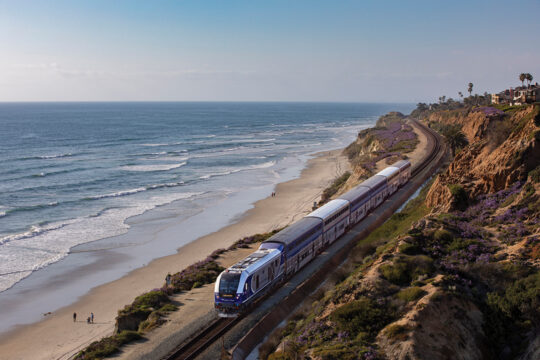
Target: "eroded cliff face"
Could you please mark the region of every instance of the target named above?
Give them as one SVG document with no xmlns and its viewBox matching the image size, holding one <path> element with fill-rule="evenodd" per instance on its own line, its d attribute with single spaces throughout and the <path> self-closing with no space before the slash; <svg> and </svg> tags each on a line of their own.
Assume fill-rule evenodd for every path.
<svg viewBox="0 0 540 360">
<path fill-rule="evenodd" d="M 295 316 L 279 334 L 282 347 L 268 359 L 401 359 L 405 360 L 458 359 L 537 359 L 540 352 L 540 224 L 540 163 L 539 144 L 540 122 L 538 106 L 530 105 L 511 109 L 505 113 L 491 109 L 432 114 L 429 120 L 462 125 L 470 144 L 457 154 L 446 170 L 438 176 L 430 188 L 408 204 L 402 212 L 394 216 L 351 252 L 352 272 L 310 304 L 309 311 Z"/>
<path fill-rule="evenodd" d="M 540 158 L 540 128 L 536 125 L 540 123 L 540 107 L 531 105 L 516 111 L 504 114 L 487 115 L 481 111 L 465 113 L 458 113 L 453 116 L 445 116 L 436 113 L 430 116 L 429 121 L 462 125 L 462 130 L 470 144 L 459 151 L 446 171 L 437 178 L 427 197 L 427 205 L 438 210 L 448 210 L 456 206 L 450 187 L 457 184 L 463 188 L 467 197 L 473 198 L 480 194 L 497 192 L 508 187 L 517 181 L 526 179 L 527 173 L 536 167 Z"/>
</svg>

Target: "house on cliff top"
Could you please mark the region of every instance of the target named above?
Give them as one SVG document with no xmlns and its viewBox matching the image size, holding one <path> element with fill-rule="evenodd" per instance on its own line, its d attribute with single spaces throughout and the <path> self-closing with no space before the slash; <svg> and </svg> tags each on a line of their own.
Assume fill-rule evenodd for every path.
<svg viewBox="0 0 540 360">
<path fill-rule="evenodd" d="M 540 101 L 540 85 L 536 83 L 532 85 L 517 87 L 515 89 L 511 88 L 505 90 L 501 92 L 491 95 L 491 100 L 493 104 L 505 104 L 518 105 L 528 103 L 532 103 Z"/>
</svg>

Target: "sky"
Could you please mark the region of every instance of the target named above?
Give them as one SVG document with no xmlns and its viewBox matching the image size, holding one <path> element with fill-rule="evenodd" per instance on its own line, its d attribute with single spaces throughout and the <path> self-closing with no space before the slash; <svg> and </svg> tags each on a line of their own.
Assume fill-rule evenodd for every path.
<svg viewBox="0 0 540 360">
<path fill-rule="evenodd" d="M 465 93 L 469 82 L 474 83 L 474 93 L 495 92 L 521 84 L 517 76 L 523 72 L 531 73 L 537 82 L 540 75 L 540 0 L 488 1 L 470 1 L 310 0 L 156 0 L 150 1 L 94 0 L 0 1 L 0 102 L 21 101 L 316 101 L 351 102 L 431 102 L 443 95 L 457 99 L 459 91 Z"/>
</svg>

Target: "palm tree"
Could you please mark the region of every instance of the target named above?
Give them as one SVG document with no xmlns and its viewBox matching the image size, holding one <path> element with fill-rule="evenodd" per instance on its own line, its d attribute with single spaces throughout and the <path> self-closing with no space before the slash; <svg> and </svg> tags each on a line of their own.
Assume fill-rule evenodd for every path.
<svg viewBox="0 0 540 360">
<path fill-rule="evenodd" d="M 473 83 L 470 82 L 468 85 L 468 91 L 471 97 L 472 94 L 473 88 Z"/>
<path fill-rule="evenodd" d="M 468 144 L 468 140 L 464 134 L 461 130 L 461 126 L 456 124 L 452 125 L 449 125 L 443 128 L 441 131 L 443 135 L 446 139 L 451 148 L 452 154 L 454 156 L 456 150 L 465 146 Z"/>
<path fill-rule="evenodd" d="M 530 85 L 533 79 L 533 77 L 530 73 L 526 73 L 525 75 L 525 79 L 528 81 L 528 85 Z"/>
<path fill-rule="evenodd" d="M 463 94 L 460 90 L 458 93 L 458 95 L 461 97 L 459 98 L 463 98 Z"/>
<path fill-rule="evenodd" d="M 522 87 L 524 87 L 524 82 L 526 79 L 527 78 L 525 73 L 521 73 L 519 76 L 519 79 L 522 83 Z"/>
</svg>

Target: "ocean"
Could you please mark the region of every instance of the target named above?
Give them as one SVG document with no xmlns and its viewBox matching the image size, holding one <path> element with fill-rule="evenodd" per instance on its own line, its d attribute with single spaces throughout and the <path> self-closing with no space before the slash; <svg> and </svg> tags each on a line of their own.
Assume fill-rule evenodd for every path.
<svg viewBox="0 0 540 360">
<path fill-rule="evenodd" d="M 235 197 L 264 186 L 269 187 L 297 176 L 308 158 L 316 152 L 344 147 L 354 140 L 358 131 L 373 125 L 379 116 L 389 111 L 411 112 L 413 104 L 281 103 L 198 103 L 0 103 L 0 294 L 22 280 L 97 241 L 125 233 L 130 226 L 128 219 L 158 207 L 174 204 L 176 218 L 187 218 L 209 211 L 218 202 L 229 201 L 232 208 Z M 107 244 L 111 248 L 141 245 L 116 242 Z M 248 209 L 250 203 L 238 204 L 240 212 Z"/>
</svg>

